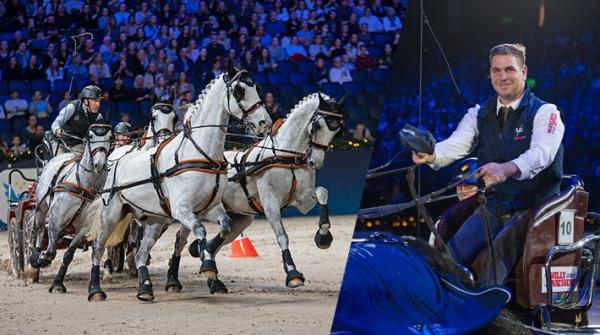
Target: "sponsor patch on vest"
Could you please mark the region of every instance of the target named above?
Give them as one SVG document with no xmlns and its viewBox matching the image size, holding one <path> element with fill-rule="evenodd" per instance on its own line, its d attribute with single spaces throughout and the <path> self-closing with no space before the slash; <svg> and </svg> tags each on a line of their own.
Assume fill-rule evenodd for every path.
<svg viewBox="0 0 600 335">
<path fill-rule="evenodd" d="M 523 135 L 524 131 L 523 125 L 521 124 L 520 126 L 515 128 L 515 135 L 513 139 L 514 140 L 522 140 L 526 138 L 527 137 Z"/>
<path fill-rule="evenodd" d="M 558 123 L 557 120 L 558 116 L 557 113 L 551 113 L 549 122 L 547 128 L 547 133 L 550 134 L 554 134 L 554 132 Z"/>
</svg>

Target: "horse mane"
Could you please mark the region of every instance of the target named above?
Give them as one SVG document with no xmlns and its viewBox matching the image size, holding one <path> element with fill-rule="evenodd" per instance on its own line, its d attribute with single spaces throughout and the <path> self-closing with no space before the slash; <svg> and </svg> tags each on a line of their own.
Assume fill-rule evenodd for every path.
<svg viewBox="0 0 600 335">
<path fill-rule="evenodd" d="M 225 75 L 225 72 L 223 72 L 210 81 L 201 92 L 198 96 L 194 104 L 188 104 L 183 119 L 183 124 L 187 124 L 187 122 L 192 120 L 192 119 L 201 108 L 203 102 L 206 97 L 209 90 L 213 87 L 215 83 Z"/>
<path fill-rule="evenodd" d="M 297 111 L 304 107 L 306 103 L 315 101 L 315 98 L 317 103 L 319 102 L 319 93 L 312 93 L 302 98 L 291 110 L 289 114 L 292 115 Z M 321 97 L 325 100 L 331 100 L 335 101 L 335 99 L 323 93 L 320 93 Z"/>
<path fill-rule="evenodd" d="M 295 123 L 294 119 L 298 119 L 311 113 L 318 109 L 320 104 L 319 93 L 312 93 L 306 96 L 305 96 L 299 101 L 295 105 L 288 114 L 285 119 L 286 121 L 277 129 L 280 131 L 288 132 L 291 126 L 294 130 L 298 127 L 303 127 L 310 122 L 310 118 L 306 118 L 305 123 L 307 124 L 298 125 L 300 124 Z M 327 101 L 335 101 L 335 99 L 325 94 L 321 93 L 322 98 Z"/>
</svg>

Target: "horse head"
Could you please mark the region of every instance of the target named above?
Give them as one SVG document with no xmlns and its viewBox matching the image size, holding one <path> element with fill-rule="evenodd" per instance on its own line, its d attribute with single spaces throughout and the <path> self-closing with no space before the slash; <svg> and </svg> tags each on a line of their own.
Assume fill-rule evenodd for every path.
<svg viewBox="0 0 600 335">
<path fill-rule="evenodd" d="M 254 134 L 260 134 L 264 133 L 270 128 L 272 121 L 260 97 L 259 86 L 249 74 L 246 70 L 237 70 L 230 64 L 223 78 L 227 86 L 226 107 L 229 113 L 235 118 L 244 122 L 248 131 Z"/>
<path fill-rule="evenodd" d="M 310 140 L 310 148 L 308 162 L 311 167 L 318 169 L 324 164 L 325 153 L 334 137 L 342 135 L 344 126 L 343 111 L 345 103 L 345 95 L 338 104 L 333 98 L 323 97 L 319 92 L 319 104 L 317 109 L 312 118 L 311 125 L 309 128 Z"/>
<path fill-rule="evenodd" d="M 174 95 L 172 94 L 169 96 L 158 97 L 154 94 L 152 101 L 152 106 L 150 114 L 151 123 L 150 124 L 151 131 L 153 136 L 166 137 L 172 134 L 178 119 L 178 118 L 173 105 Z"/>
<path fill-rule="evenodd" d="M 106 168 L 108 152 L 109 152 L 112 138 L 112 127 L 108 124 L 103 124 L 98 123 L 90 125 L 85 139 L 86 145 L 86 150 L 91 158 L 91 164 L 95 173 L 99 174 Z"/>
</svg>

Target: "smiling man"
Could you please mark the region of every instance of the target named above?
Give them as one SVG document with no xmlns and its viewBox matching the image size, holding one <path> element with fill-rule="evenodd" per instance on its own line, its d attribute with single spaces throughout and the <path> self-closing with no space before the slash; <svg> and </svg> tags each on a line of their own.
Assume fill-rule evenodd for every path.
<svg viewBox="0 0 600 335">
<path fill-rule="evenodd" d="M 528 68 L 525 64 L 525 47 L 520 44 L 501 44 L 491 49 L 489 57 L 491 83 L 497 95 L 489 98 L 483 105 L 470 108 L 459 124 L 456 130 L 448 139 L 437 144 L 432 155 L 413 151 L 413 161 L 418 164 L 426 163 L 436 170 L 475 151 L 481 169 L 478 175 L 487 185 L 495 189 L 487 195 L 486 212 L 494 239 L 493 243 L 498 262 L 487 262 L 488 268 L 479 275 L 478 283 L 482 285 L 503 283 L 522 254 L 526 228 L 530 209 L 549 197 L 559 192 L 562 171 L 563 155 L 562 140 L 564 132 L 563 118 L 555 105 L 544 102 L 535 96 L 526 85 Z M 478 208 L 464 223 L 447 245 L 458 262 L 468 266 L 486 245 L 485 230 L 481 212 Z M 495 271 L 497 279 L 492 278 Z"/>
</svg>

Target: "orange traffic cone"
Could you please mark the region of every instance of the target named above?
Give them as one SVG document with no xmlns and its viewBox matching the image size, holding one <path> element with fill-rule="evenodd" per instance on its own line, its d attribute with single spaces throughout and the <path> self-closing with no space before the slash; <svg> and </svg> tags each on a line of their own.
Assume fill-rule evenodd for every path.
<svg viewBox="0 0 600 335">
<path fill-rule="evenodd" d="M 231 243 L 231 248 L 230 257 L 258 257 L 258 254 L 252 243 L 249 238 L 241 235 Z"/>
</svg>

